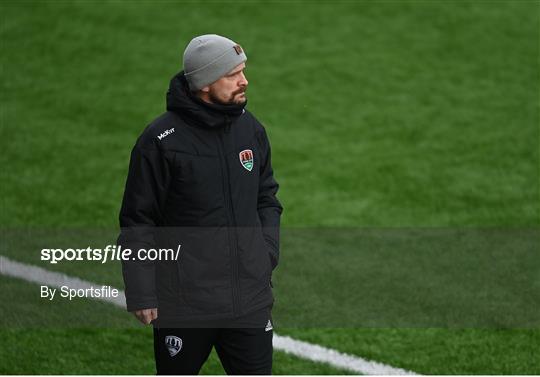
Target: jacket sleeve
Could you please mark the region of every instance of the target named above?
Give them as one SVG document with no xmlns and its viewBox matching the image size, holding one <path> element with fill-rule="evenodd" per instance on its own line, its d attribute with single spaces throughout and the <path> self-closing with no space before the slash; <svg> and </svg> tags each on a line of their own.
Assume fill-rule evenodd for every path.
<svg viewBox="0 0 540 377">
<path fill-rule="evenodd" d="M 122 261 L 122 270 L 128 311 L 152 308 L 157 308 L 155 269 L 154 262 L 143 260 L 131 260 L 131 257 L 138 258 L 137 251 L 142 248 L 148 249 L 156 246 L 154 232 L 155 228 L 162 223 L 162 212 L 170 180 L 170 171 L 163 152 L 153 145 L 141 146 L 139 141 L 132 152 L 122 205 L 119 218 L 121 230 L 117 243 L 124 249 L 132 249 L 130 260 Z"/>
<path fill-rule="evenodd" d="M 273 270 L 278 265 L 279 255 L 280 217 L 283 209 L 279 201 L 276 196 L 279 186 L 273 176 L 273 171 L 271 163 L 271 149 L 267 135 L 264 129 L 258 135 L 258 139 L 261 150 L 261 162 L 258 197 L 258 213 L 262 226 L 263 235 L 268 246 L 271 261 Z"/>
</svg>

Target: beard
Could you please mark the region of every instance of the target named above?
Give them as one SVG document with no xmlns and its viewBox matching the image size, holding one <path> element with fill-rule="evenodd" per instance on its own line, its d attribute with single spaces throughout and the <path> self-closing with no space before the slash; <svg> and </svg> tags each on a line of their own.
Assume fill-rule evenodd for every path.
<svg viewBox="0 0 540 377">
<path fill-rule="evenodd" d="M 214 103 L 224 105 L 242 105 L 246 103 L 248 99 L 244 96 L 243 98 L 235 98 L 240 94 L 245 93 L 246 89 L 239 89 L 235 91 L 226 99 L 221 98 L 215 95 L 214 93 L 210 92 L 209 95 L 209 99 Z"/>
</svg>

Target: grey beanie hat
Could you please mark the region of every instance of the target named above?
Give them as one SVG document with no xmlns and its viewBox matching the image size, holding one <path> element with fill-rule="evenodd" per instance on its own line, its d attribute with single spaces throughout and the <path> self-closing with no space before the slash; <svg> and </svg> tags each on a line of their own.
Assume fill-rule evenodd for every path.
<svg viewBox="0 0 540 377">
<path fill-rule="evenodd" d="M 183 61 L 184 75 L 189 84 L 190 89 L 194 91 L 198 90 L 216 81 L 232 70 L 233 68 L 246 61 L 247 58 L 242 48 L 235 42 L 227 38 L 213 34 L 208 34 L 193 38 L 187 46 L 184 52 Z"/>
</svg>

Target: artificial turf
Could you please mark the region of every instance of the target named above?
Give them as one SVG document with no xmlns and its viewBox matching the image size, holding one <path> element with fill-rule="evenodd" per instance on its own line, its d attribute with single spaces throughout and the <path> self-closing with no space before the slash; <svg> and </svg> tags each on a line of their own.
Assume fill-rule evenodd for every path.
<svg viewBox="0 0 540 377">
<path fill-rule="evenodd" d="M 323 290 L 308 289 L 299 298 L 337 299 L 353 287 L 374 288 L 352 304 L 341 299 L 348 317 L 366 316 L 374 306 L 400 308 L 389 297 L 399 294 L 383 282 L 405 272 L 422 282 L 435 282 L 428 298 L 436 298 L 443 276 L 436 269 L 453 261 L 453 254 L 423 260 L 437 263 L 413 266 L 411 258 L 386 259 L 358 246 L 349 240 L 337 246 L 317 241 L 321 234 L 339 235 L 348 229 L 357 235 L 372 227 L 384 236 L 389 229 L 408 230 L 425 235 L 436 229 L 473 231 L 488 228 L 497 236 L 532 228 L 533 238 L 505 238 L 509 249 L 462 259 L 473 284 L 486 283 L 509 300 L 499 313 L 533 313 L 526 327 L 484 322 L 485 328 L 432 328 L 428 318 L 415 327 L 393 326 L 384 315 L 368 328 L 347 322 L 341 326 L 299 321 L 277 331 L 421 373 L 460 374 L 539 374 L 540 367 L 532 351 L 538 348 L 539 257 L 526 246 L 536 242 L 540 220 L 539 161 L 539 1 L 356 1 L 229 2 L 5 1 L 0 4 L 1 27 L 1 198 L 2 255 L 39 265 L 39 248 L 47 238 L 54 246 L 90 232 L 85 242 L 106 242 L 115 232 L 130 150 L 141 130 L 164 109 L 164 97 L 169 78 L 180 70 L 182 49 L 193 36 L 205 33 L 225 34 L 241 43 L 248 56 L 249 108 L 265 125 L 270 136 L 275 175 L 281 186 L 279 197 L 284 206 L 282 264 L 275 273 L 276 311 L 290 324 L 287 313 L 301 311 L 290 288 L 314 280 Z M 53 329 L 43 318 L 44 329 L 2 326 L 2 373 L 153 373 L 148 330 Z M 70 264 L 42 266 L 103 283 L 122 284 L 118 264 Z M 1 278 L 10 301 L 3 300 L 2 310 L 17 318 L 37 309 L 20 298 L 30 285 Z M 275 373 L 338 373 L 330 368 L 276 353 Z M 223 373 L 213 355 L 204 373 Z M 115 361 L 115 350 L 128 355 L 125 364 Z M 364 264 L 355 269 L 350 259 L 364 256 Z M 115 308 L 102 308 L 113 321 Z M 72 315 L 88 304 L 77 303 Z M 102 229 L 105 236 L 94 236 L 95 229 Z M 18 231 L 28 235 L 12 241 Z M 474 305 L 475 294 L 464 296 Z M 408 321 L 420 318 L 408 313 Z M 499 258 L 492 266 L 489 256 Z M 313 240 L 298 244 L 303 237 Z"/>
</svg>

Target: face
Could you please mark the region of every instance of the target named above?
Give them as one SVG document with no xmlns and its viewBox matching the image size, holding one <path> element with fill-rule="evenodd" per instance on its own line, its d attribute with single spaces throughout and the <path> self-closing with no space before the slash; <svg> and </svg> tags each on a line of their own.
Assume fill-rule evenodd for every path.
<svg viewBox="0 0 540 377">
<path fill-rule="evenodd" d="M 207 102 L 226 105 L 235 104 L 240 105 L 245 103 L 247 99 L 245 93 L 248 83 L 244 73 L 246 65 L 242 63 L 218 80 L 208 86 L 201 89 L 202 99 L 207 101 Z"/>
</svg>

